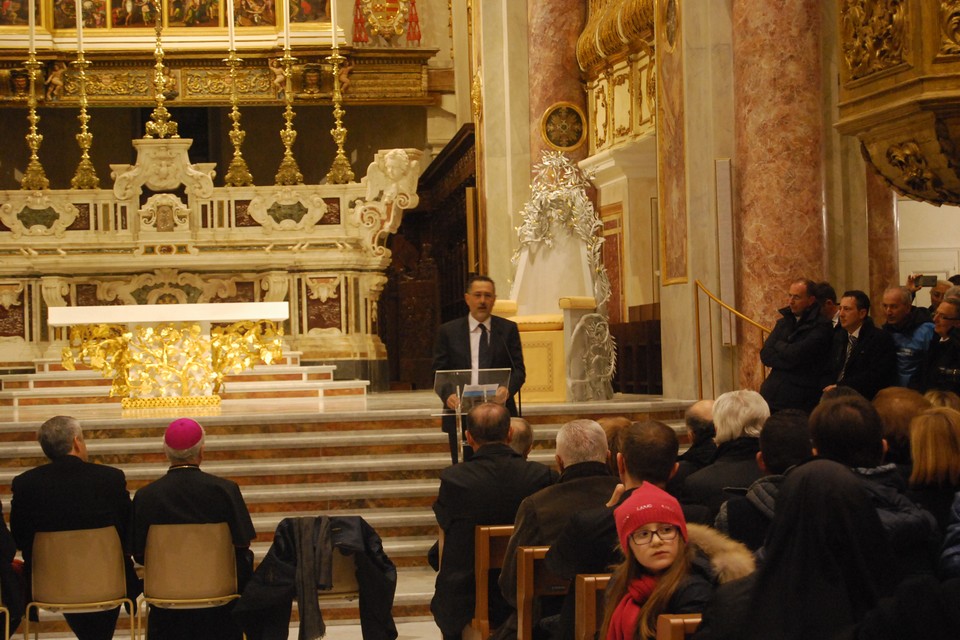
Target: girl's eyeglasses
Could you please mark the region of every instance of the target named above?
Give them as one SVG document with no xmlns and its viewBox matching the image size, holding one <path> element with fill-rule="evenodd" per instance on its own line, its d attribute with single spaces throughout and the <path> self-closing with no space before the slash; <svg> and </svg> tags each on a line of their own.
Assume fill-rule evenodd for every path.
<svg viewBox="0 0 960 640">
<path fill-rule="evenodd" d="M 663 542 L 671 541 L 675 539 L 679 532 L 679 528 L 673 525 L 663 525 L 654 530 L 642 529 L 635 530 L 631 535 L 631 538 L 634 543 L 639 546 L 651 544 L 654 533 Z"/>
</svg>

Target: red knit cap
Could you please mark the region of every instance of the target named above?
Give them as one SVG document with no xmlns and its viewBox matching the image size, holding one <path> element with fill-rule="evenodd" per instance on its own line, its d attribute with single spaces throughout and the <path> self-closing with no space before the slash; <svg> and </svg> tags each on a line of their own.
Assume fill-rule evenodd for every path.
<svg viewBox="0 0 960 640">
<path fill-rule="evenodd" d="M 615 509 L 615 519 L 621 546 L 625 553 L 629 548 L 628 538 L 635 531 L 641 527 L 650 523 L 660 523 L 678 526 L 684 541 L 688 540 L 687 535 L 686 523 L 679 502 L 672 496 L 663 490 L 645 481 L 640 487 L 636 488 L 624 502 Z"/>
<path fill-rule="evenodd" d="M 194 420 L 189 418 L 180 418 L 170 423 L 165 432 L 164 439 L 165 444 L 172 449 L 181 451 L 189 449 L 198 443 L 203 437 L 204 434 L 202 426 Z"/>
</svg>

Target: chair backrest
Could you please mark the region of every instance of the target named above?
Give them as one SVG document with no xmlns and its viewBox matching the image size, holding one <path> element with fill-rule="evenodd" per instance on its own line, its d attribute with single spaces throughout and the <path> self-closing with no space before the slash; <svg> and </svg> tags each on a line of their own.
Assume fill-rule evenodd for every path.
<svg viewBox="0 0 960 640">
<path fill-rule="evenodd" d="M 320 600 L 337 599 L 353 595 L 359 595 L 359 585 L 356 574 L 356 565 L 355 556 L 343 554 L 338 548 L 334 547 L 332 555 L 332 589 L 321 591 L 318 594 Z"/>
<path fill-rule="evenodd" d="M 475 610 L 474 619 L 471 626 L 479 632 L 482 638 L 486 638 L 489 634 L 489 603 L 488 599 L 489 577 L 490 570 L 502 568 L 508 543 L 514 529 L 513 525 L 499 525 L 495 526 L 476 526 L 475 531 Z"/>
<path fill-rule="evenodd" d="M 537 597 L 566 595 L 571 582 L 558 576 L 547 568 L 544 559 L 549 549 L 548 545 L 531 547 L 522 546 L 517 549 L 516 559 L 517 563 L 517 590 L 518 640 L 533 640 L 534 602 Z"/>
<path fill-rule="evenodd" d="M 123 550 L 116 527 L 110 526 L 104 528 L 50 532 L 38 532 L 34 535 L 32 566 L 32 592 L 34 602 L 70 604 L 107 601 L 126 597 L 126 588 Z"/>
<path fill-rule="evenodd" d="M 611 574 L 578 574 L 575 579 L 575 640 L 595 640 L 603 620 L 604 593 L 610 579 Z"/>
<path fill-rule="evenodd" d="M 151 525 L 148 530 L 144 558 L 144 595 L 148 598 L 180 600 L 223 597 L 237 593 L 236 555 L 228 523 L 207 524 L 179 524 Z"/>
<path fill-rule="evenodd" d="M 696 631 L 701 621 L 701 614 L 662 614 L 657 618 L 656 640 L 682 640 Z"/>
</svg>

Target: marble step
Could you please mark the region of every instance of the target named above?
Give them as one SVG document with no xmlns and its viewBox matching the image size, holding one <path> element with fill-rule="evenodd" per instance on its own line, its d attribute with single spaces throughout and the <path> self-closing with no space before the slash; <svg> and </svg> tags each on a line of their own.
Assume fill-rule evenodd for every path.
<svg viewBox="0 0 960 640">
<path fill-rule="evenodd" d="M 224 400 L 230 401 L 243 400 L 261 400 L 295 398 L 323 398 L 328 396 L 365 395 L 369 381 L 352 380 L 334 381 L 279 381 L 260 382 L 232 382 L 226 385 L 219 395 Z M 109 404 L 120 404 L 121 398 L 109 396 L 109 386 L 56 387 L 49 387 L 0 391 L 0 406 L 17 407 L 100 403 Z"/>
<path fill-rule="evenodd" d="M 100 372 L 89 369 L 82 369 L 74 371 L 61 370 L 40 373 L 20 374 L 10 374 L 0 378 L 3 390 L 73 387 L 109 387 L 112 383 L 111 379 L 103 377 Z M 277 364 L 275 365 L 261 365 L 245 371 L 228 375 L 226 379 L 227 383 L 282 381 L 332 381 L 336 365 L 318 365 L 306 366 Z"/>
</svg>

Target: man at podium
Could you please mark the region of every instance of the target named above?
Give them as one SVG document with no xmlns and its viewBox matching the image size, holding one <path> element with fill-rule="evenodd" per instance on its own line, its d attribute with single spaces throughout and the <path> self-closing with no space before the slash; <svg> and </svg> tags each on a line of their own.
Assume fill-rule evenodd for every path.
<svg viewBox="0 0 960 640">
<path fill-rule="evenodd" d="M 504 403 L 512 416 L 519 415 L 514 397 L 525 381 L 525 372 L 521 342 L 517 325 L 512 321 L 491 315 L 496 299 L 495 282 L 487 276 L 475 275 L 468 280 L 464 298 L 470 312 L 467 316 L 440 325 L 434 349 L 433 371 L 471 370 L 470 384 L 483 384 L 479 371 L 489 369 L 509 369 L 509 380 L 507 387 L 498 387 L 495 402 Z M 445 414 L 442 420 L 442 428 L 448 434 L 453 464 L 458 462 L 458 438 L 455 413 L 461 401 L 460 389 L 449 385 L 440 385 L 437 390 L 444 404 Z M 469 459 L 473 452 L 469 447 L 464 447 L 464 459 Z M 461 439 L 466 425 L 461 423 Z"/>
</svg>

